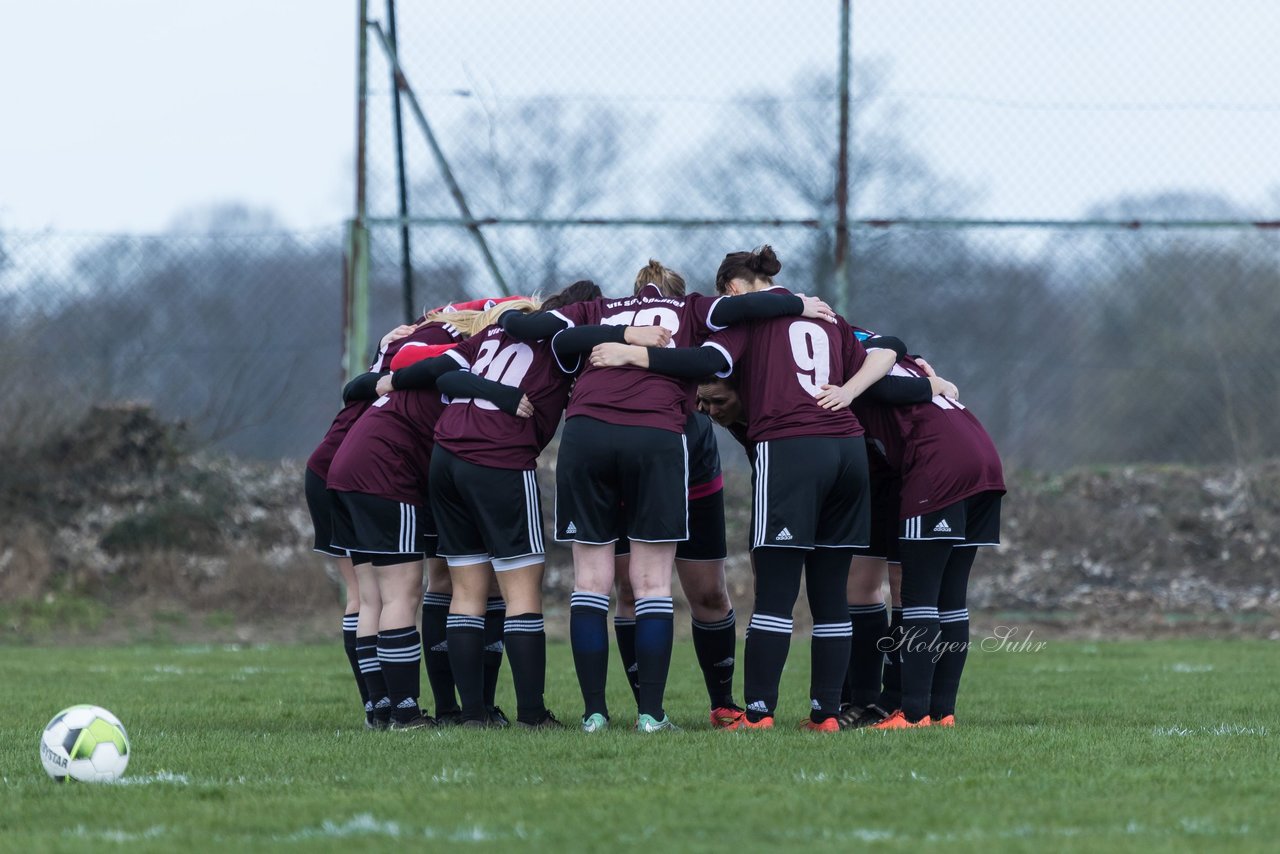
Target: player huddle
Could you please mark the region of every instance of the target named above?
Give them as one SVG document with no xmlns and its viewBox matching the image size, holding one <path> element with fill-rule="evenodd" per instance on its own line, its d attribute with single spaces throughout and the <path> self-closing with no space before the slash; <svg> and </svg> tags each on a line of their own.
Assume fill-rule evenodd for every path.
<svg viewBox="0 0 1280 854">
<path fill-rule="evenodd" d="M 853 327 L 818 299 L 793 294 L 772 282 L 782 265 L 768 246 L 727 255 L 716 274 L 716 297 L 686 292 L 683 277 L 653 261 L 639 272 L 632 297 L 606 299 L 592 282 L 576 282 L 543 302 L 519 297 L 454 304 L 388 333 L 370 370 L 344 388 L 344 407 L 308 463 L 306 489 L 319 551 L 336 557 L 348 585 L 343 638 L 370 728 L 413 729 L 449 723 L 472 727 L 506 726 L 509 720 L 493 701 L 504 650 L 517 698 L 516 725 L 534 730 L 564 726 L 544 704 L 546 644 L 543 616 L 544 533 L 536 470 L 540 455 L 565 417 L 555 470 L 554 537 L 573 546 L 574 586 L 570 602 L 570 641 L 583 701 L 581 729 L 594 733 L 611 725 L 605 698 L 611 597 L 618 594 L 613 628 L 636 704 L 637 732 L 676 730 L 663 705 L 673 642 L 673 569 L 691 607 L 693 644 L 705 679 L 712 726 L 731 730 L 773 727 L 802 577 L 812 615 L 810 709 L 801 726 L 813 731 L 951 725 L 970 630 L 964 595 L 977 546 L 998 544 L 1002 473 L 993 443 L 951 385 L 897 340 Z M 741 441 L 753 466 L 752 564 L 756 586 L 743 663 L 743 707 L 734 702 L 736 619 L 724 580 L 726 545 L 720 462 L 711 418 Z M 435 702 L 435 718 L 420 708 L 420 672 L 423 659 Z M 891 622 L 880 591 L 888 571 L 895 600 Z"/>
</svg>

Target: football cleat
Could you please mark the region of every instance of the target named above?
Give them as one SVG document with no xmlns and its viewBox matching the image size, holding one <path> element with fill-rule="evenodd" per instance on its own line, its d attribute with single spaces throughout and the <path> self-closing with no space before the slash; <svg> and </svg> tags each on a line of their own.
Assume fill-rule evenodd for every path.
<svg viewBox="0 0 1280 854">
<path fill-rule="evenodd" d="M 876 724 L 890 717 L 890 713 L 875 704 L 870 704 L 864 707 L 855 706 L 851 704 L 846 704 L 842 708 L 837 718 L 842 729 L 856 729 Z"/>
<path fill-rule="evenodd" d="M 462 723 L 462 715 L 460 709 L 454 709 L 446 712 L 439 713 L 436 718 L 438 725 L 442 727 L 457 726 Z"/>
<path fill-rule="evenodd" d="M 710 712 L 710 720 L 712 728 L 729 728 L 732 724 L 745 715 L 745 711 L 735 705 L 728 705 L 712 708 Z"/>
<path fill-rule="evenodd" d="M 583 717 L 581 725 L 582 731 L 586 733 L 591 733 L 603 731 L 608 729 L 609 721 L 607 717 L 600 713 L 594 713 L 589 716 Z"/>
<path fill-rule="evenodd" d="M 755 722 L 751 721 L 747 715 L 744 714 L 731 724 L 724 727 L 727 730 L 765 730 L 772 729 L 774 725 L 774 719 L 772 715 L 768 715 Z"/>
<path fill-rule="evenodd" d="M 561 730 L 566 728 L 565 724 L 559 721 L 550 710 L 546 710 L 543 715 L 536 722 L 528 723 L 523 721 L 517 720 L 516 727 L 525 730 Z"/>
<path fill-rule="evenodd" d="M 887 718 L 870 726 L 871 729 L 880 730 L 895 730 L 911 728 L 920 728 L 932 726 L 931 719 L 927 715 L 918 721 L 914 722 L 908 721 L 901 710 L 897 710 Z"/>
<path fill-rule="evenodd" d="M 800 726 L 801 730 L 810 732 L 833 733 L 839 732 L 842 728 L 836 717 L 831 717 L 819 722 L 815 722 L 811 719 L 807 719 L 803 720 Z"/>
<path fill-rule="evenodd" d="M 954 714 L 949 714 L 940 718 L 932 723 L 933 726 L 952 727 L 956 726 Z"/>
<path fill-rule="evenodd" d="M 681 728 L 674 724 L 666 714 L 660 721 L 647 714 L 640 714 L 635 727 L 637 732 L 644 733 L 669 732 L 680 732 Z"/>
<path fill-rule="evenodd" d="M 420 713 L 408 721 L 398 721 L 392 720 L 388 728 L 393 731 L 403 731 L 433 728 L 437 726 L 436 720 Z"/>
<path fill-rule="evenodd" d="M 502 728 L 510 725 L 510 721 L 503 711 L 495 705 L 488 708 L 488 716 L 492 725 L 497 728 Z"/>
<path fill-rule="evenodd" d="M 390 719 L 377 716 L 371 713 L 366 713 L 365 724 L 365 729 L 372 731 L 383 731 L 388 729 L 390 725 Z"/>
</svg>

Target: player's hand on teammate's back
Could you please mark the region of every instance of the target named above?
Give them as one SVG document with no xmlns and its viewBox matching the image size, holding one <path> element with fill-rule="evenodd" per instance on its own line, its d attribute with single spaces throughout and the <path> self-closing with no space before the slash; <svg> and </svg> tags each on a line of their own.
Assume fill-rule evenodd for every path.
<svg viewBox="0 0 1280 854">
<path fill-rule="evenodd" d="M 627 344 L 645 347 L 666 347 L 670 341 L 672 336 L 671 331 L 661 326 L 628 326 L 623 334 Z"/>
<path fill-rule="evenodd" d="M 518 405 L 516 413 L 519 417 L 526 418 L 531 418 L 535 410 L 527 395 L 522 395 L 521 399 Z"/>
<path fill-rule="evenodd" d="M 932 391 L 935 397 L 939 395 L 950 398 L 954 400 L 959 400 L 959 395 L 958 388 L 951 382 L 935 375 L 930 375 L 929 378 Z"/>
<path fill-rule="evenodd" d="M 835 312 L 826 302 L 819 298 L 799 295 L 804 304 L 803 317 L 814 319 L 822 319 L 834 324 L 836 317 Z"/>
<path fill-rule="evenodd" d="M 394 389 L 392 383 L 392 375 L 389 373 L 382 376 L 378 381 L 376 387 L 376 393 L 380 396 L 385 396 L 391 393 Z"/>
<path fill-rule="evenodd" d="M 408 336 L 416 331 L 418 327 L 415 325 L 399 325 L 386 334 L 380 341 L 380 348 L 386 348 L 388 345 Z"/>
<path fill-rule="evenodd" d="M 612 343 L 604 343 L 595 346 L 590 355 L 590 364 L 595 367 L 617 367 L 635 365 L 642 367 L 647 367 L 647 351 L 643 346 Z M 642 364 L 636 361 L 638 355 L 646 356 L 646 363 Z"/>
<path fill-rule="evenodd" d="M 854 397 L 840 385 L 824 384 L 816 398 L 819 404 L 825 409 L 836 411 L 843 409 L 849 406 Z"/>
</svg>

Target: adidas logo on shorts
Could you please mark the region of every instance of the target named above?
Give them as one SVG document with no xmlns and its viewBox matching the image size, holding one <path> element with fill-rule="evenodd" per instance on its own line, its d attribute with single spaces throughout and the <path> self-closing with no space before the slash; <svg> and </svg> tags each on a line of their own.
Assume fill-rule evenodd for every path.
<svg viewBox="0 0 1280 854">
<path fill-rule="evenodd" d="M 785 527 L 774 537 L 775 541 L 790 541 L 794 538 L 787 527 Z"/>
<path fill-rule="evenodd" d="M 577 533 L 577 529 L 574 523 L 571 521 L 565 529 L 566 533 L 571 535 Z"/>
<path fill-rule="evenodd" d="M 950 533 L 952 530 L 945 519 L 942 519 L 933 529 L 933 533 Z"/>
</svg>

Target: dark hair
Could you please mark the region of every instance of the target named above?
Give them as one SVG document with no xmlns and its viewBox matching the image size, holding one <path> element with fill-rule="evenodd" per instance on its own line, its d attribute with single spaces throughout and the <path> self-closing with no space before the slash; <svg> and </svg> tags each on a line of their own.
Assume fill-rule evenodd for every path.
<svg viewBox="0 0 1280 854">
<path fill-rule="evenodd" d="M 686 293 L 686 283 L 684 278 L 678 273 L 666 267 L 655 259 L 650 259 L 647 265 L 638 272 L 634 284 L 634 293 L 638 294 L 644 286 L 651 283 L 656 285 L 665 297 L 683 297 Z"/>
<path fill-rule="evenodd" d="M 771 286 L 773 276 L 781 270 L 782 266 L 771 246 L 766 244 L 750 252 L 743 251 L 726 254 L 716 274 L 715 286 L 718 293 L 726 293 L 728 284 L 732 279 L 741 278 L 751 283 L 762 281 Z"/>
<path fill-rule="evenodd" d="M 566 287 L 543 302 L 541 306 L 542 312 L 560 308 L 570 304 L 596 299 L 602 297 L 602 290 L 592 280 L 579 280 Z"/>
</svg>

